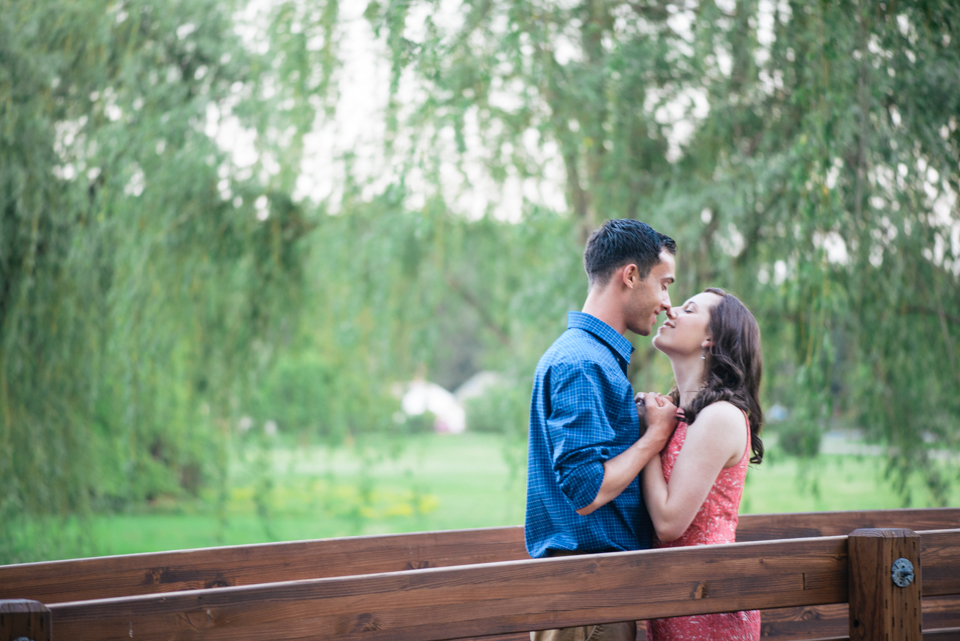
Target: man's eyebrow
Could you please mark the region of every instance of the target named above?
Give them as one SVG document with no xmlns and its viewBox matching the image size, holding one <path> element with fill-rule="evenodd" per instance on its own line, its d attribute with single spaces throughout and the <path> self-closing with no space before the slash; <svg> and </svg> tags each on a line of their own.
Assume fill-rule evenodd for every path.
<svg viewBox="0 0 960 641">
<path fill-rule="evenodd" d="M 662 281 L 666 281 L 669 283 L 667 284 L 672 284 L 675 282 L 675 278 L 671 276 L 667 276 L 661 278 Z"/>
</svg>

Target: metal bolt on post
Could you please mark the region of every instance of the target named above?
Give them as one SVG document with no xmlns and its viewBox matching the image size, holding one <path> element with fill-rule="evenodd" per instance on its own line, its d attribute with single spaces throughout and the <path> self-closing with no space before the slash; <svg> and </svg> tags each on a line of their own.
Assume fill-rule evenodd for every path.
<svg viewBox="0 0 960 641">
<path fill-rule="evenodd" d="M 914 566 L 908 559 L 900 557 L 894 562 L 892 567 L 891 576 L 894 584 L 901 588 L 909 586 L 914 581 Z"/>
<path fill-rule="evenodd" d="M 921 641 L 920 574 L 920 538 L 917 533 L 906 529 L 858 529 L 848 536 L 849 568 L 849 641 L 882 641 L 886 639 L 902 641 Z"/>
</svg>

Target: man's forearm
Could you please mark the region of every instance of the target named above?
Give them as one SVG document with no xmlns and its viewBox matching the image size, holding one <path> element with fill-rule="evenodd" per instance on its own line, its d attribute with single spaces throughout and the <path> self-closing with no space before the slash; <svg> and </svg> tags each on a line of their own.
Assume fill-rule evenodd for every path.
<svg viewBox="0 0 960 641">
<path fill-rule="evenodd" d="M 602 483 L 595 499 L 588 505 L 575 511 L 579 514 L 585 516 L 613 500 L 622 493 L 632 481 L 636 479 L 648 461 L 654 456 L 658 454 L 664 443 L 648 430 L 647 433 L 622 453 L 604 462 L 604 475 Z"/>
</svg>

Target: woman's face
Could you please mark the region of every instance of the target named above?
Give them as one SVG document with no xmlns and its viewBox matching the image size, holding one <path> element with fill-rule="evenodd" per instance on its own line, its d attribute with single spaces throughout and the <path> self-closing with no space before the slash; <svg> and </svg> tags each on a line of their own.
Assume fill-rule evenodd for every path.
<svg viewBox="0 0 960 641">
<path fill-rule="evenodd" d="M 659 350 L 670 356 L 699 356 L 709 340 L 708 331 L 711 310 L 722 300 L 721 296 L 710 292 L 702 292 L 690 298 L 681 306 L 672 308 L 671 313 L 658 330 L 653 340 L 653 345 Z"/>
</svg>

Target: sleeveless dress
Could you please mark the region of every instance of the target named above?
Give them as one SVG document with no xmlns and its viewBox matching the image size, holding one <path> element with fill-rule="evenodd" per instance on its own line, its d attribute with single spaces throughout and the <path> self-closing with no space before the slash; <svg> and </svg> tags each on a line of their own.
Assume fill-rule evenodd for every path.
<svg viewBox="0 0 960 641">
<path fill-rule="evenodd" d="M 654 548 L 660 548 L 731 543 L 735 542 L 738 513 L 750 456 L 749 421 L 747 418 L 748 437 L 745 452 L 737 464 L 720 472 L 703 504 L 686 531 L 677 539 L 667 544 L 655 539 Z M 648 620 L 647 625 L 647 641 L 757 641 L 760 637 L 760 611 L 746 611 Z M 661 453 L 661 461 L 664 477 L 669 482 L 671 474 L 686 437 L 688 425 L 680 421 L 666 448 Z"/>
</svg>

